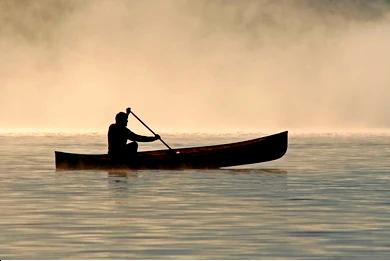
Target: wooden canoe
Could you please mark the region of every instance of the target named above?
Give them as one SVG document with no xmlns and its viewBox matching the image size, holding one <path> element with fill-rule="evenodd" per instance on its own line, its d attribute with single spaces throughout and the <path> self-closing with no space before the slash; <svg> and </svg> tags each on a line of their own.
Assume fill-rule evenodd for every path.
<svg viewBox="0 0 390 261">
<path fill-rule="evenodd" d="M 148 151 L 138 152 L 135 158 L 131 159 L 125 163 L 120 164 L 113 162 L 107 154 L 78 154 L 55 151 L 55 160 L 57 169 L 71 169 L 75 170 L 90 169 L 187 169 L 210 169 L 271 161 L 280 158 L 286 153 L 288 144 L 288 131 L 264 137 L 238 142 L 226 144 L 208 146 L 184 148 L 175 149 L 174 152 L 167 149 L 163 150 Z"/>
</svg>

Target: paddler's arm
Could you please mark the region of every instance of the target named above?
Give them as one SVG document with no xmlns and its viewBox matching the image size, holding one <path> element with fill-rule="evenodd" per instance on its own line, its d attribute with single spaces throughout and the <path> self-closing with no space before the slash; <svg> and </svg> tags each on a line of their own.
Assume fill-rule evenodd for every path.
<svg viewBox="0 0 390 261">
<path fill-rule="evenodd" d="M 129 130 L 128 129 L 127 137 L 129 140 L 141 142 L 152 142 L 157 140 L 161 138 L 160 137 L 157 133 L 155 136 L 145 136 L 139 135 Z"/>
</svg>

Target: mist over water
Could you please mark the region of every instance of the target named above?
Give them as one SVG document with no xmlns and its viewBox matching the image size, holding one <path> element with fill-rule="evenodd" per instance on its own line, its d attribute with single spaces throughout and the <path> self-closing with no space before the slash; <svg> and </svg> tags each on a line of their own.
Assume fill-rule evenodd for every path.
<svg viewBox="0 0 390 261">
<path fill-rule="evenodd" d="M 311 129 L 390 128 L 390 113 L 387 109 L 389 97 L 390 69 L 390 27 L 389 4 L 385 1 L 308 1 L 248 1 L 47 1 L 20 1 L 2 0 L 0 4 L 0 111 L 0 129 L 76 129 L 105 130 L 117 112 L 129 106 L 154 128 L 163 131 L 257 131 L 267 129 L 289 129 L 294 128 Z M 140 124 L 129 122 L 138 129 Z"/>
</svg>

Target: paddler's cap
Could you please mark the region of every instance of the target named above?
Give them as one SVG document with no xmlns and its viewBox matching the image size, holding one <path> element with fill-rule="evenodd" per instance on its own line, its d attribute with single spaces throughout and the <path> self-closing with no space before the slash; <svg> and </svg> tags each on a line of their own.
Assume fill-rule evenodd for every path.
<svg viewBox="0 0 390 261">
<path fill-rule="evenodd" d="M 128 119 L 128 114 L 127 114 L 123 112 L 118 112 L 120 113 L 116 114 L 115 121 L 116 119 L 116 122 L 124 121 Z"/>
</svg>

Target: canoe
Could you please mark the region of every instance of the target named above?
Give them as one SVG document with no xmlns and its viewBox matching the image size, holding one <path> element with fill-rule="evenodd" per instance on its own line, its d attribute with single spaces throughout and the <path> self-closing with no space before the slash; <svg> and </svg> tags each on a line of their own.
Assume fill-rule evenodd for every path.
<svg viewBox="0 0 390 261">
<path fill-rule="evenodd" d="M 288 144 L 288 131 L 264 137 L 239 142 L 217 145 L 197 147 L 181 148 L 171 151 L 167 149 L 150 151 L 137 152 L 136 156 L 124 163 L 118 163 L 114 161 L 106 154 L 80 154 L 55 151 L 55 161 L 57 169 L 75 170 L 92 169 L 211 169 L 264 162 L 279 159 L 286 153 Z"/>
</svg>

